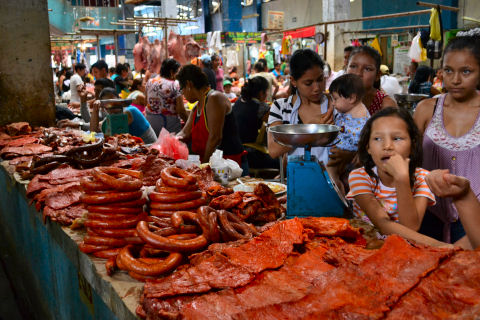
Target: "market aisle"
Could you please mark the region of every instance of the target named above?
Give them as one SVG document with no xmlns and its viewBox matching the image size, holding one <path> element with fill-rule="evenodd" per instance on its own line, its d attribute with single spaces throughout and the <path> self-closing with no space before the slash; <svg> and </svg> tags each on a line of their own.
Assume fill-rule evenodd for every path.
<svg viewBox="0 0 480 320">
<path fill-rule="evenodd" d="M 4 265 L 5 261 L 8 261 L 8 256 L 4 254 L 1 254 L 0 259 L 0 320 L 23 320 L 16 302 L 15 295 L 13 291 L 8 278 L 5 272 Z"/>
</svg>

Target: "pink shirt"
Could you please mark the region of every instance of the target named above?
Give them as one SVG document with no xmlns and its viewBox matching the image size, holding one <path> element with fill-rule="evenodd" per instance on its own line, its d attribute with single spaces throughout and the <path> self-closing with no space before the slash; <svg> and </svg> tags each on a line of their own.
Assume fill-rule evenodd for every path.
<svg viewBox="0 0 480 320">
<path fill-rule="evenodd" d="M 216 71 L 215 70 L 216 82 L 216 90 L 219 91 L 224 92 L 223 85 L 224 76 L 224 72 L 222 68 L 218 67 Z"/>
</svg>

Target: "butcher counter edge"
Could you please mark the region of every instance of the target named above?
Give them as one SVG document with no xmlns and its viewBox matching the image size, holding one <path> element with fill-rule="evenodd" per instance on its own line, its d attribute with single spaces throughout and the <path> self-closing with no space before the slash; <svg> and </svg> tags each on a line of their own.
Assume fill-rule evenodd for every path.
<svg viewBox="0 0 480 320">
<path fill-rule="evenodd" d="M 20 183 L 9 173 L 12 169 L 3 161 L 0 171 L 0 250 L 3 256 L 7 273 L 12 282 L 14 291 L 26 305 L 20 305 L 22 316 L 33 319 L 137 319 L 135 311 L 143 284 L 134 280 L 122 272 L 118 272 L 112 277 L 107 276 L 104 264 L 105 260 L 91 257 L 79 251 L 77 243 L 83 238 L 84 231 L 73 230 L 48 220 L 44 225 L 42 216 L 27 199 L 25 185 Z"/>
</svg>

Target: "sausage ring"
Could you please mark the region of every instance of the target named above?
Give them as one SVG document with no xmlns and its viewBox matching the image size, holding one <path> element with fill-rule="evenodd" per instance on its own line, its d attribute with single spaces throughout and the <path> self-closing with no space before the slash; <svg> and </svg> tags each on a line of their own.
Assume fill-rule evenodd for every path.
<svg viewBox="0 0 480 320">
<path fill-rule="evenodd" d="M 178 211 L 171 215 L 171 225 L 175 228 L 179 228 L 185 224 L 184 220 L 188 220 L 193 222 L 198 223 L 197 215 L 193 212 L 187 211 Z"/>
<path fill-rule="evenodd" d="M 157 263 L 153 263 L 153 261 L 150 263 L 146 263 L 139 260 L 133 257 L 131 250 L 133 249 L 133 245 L 128 245 L 122 249 L 117 257 L 117 261 L 120 260 L 123 265 L 130 271 L 146 276 L 156 276 L 170 271 L 177 267 L 181 263 L 182 259 L 182 254 L 175 252 L 171 252 L 167 258 L 163 259 L 157 259 Z"/>
<path fill-rule="evenodd" d="M 134 227 L 138 222 L 139 221 L 145 217 L 144 215 L 140 215 L 136 216 L 132 216 L 132 218 L 125 219 L 121 220 L 106 221 L 102 220 L 92 220 L 88 219 L 84 222 L 84 226 L 95 229 L 125 229 Z"/>
<path fill-rule="evenodd" d="M 169 203 L 174 203 L 183 202 L 200 198 L 202 196 L 202 192 L 200 191 L 192 191 L 188 192 L 168 193 L 162 193 L 154 192 L 150 193 L 149 197 L 152 202 Z"/>
<path fill-rule="evenodd" d="M 209 215 L 210 213 L 215 211 L 214 209 L 208 206 L 203 206 L 197 209 L 197 216 L 198 222 L 206 238 L 210 241 L 212 241 L 212 236 L 210 233 L 211 227 L 209 223 Z"/>
<path fill-rule="evenodd" d="M 140 237 L 148 244 L 155 248 L 172 252 L 186 252 L 197 251 L 204 248 L 208 243 L 207 239 L 202 235 L 198 236 L 194 239 L 182 240 L 169 239 L 160 235 L 158 235 L 150 231 L 149 228 L 148 223 L 144 221 L 140 221 L 137 225 L 137 231 Z"/>
<path fill-rule="evenodd" d="M 84 253 L 91 253 L 104 250 L 111 249 L 109 246 L 104 246 L 87 244 L 82 241 L 79 245 L 79 250 L 83 252 Z"/>
<path fill-rule="evenodd" d="M 108 214 L 113 215 L 125 214 L 126 215 L 135 215 L 139 214 L 143 212 L 143 208 L 141 207 L 125 207 L 103 206 L 87 206 L 87 210 L 91 213 L 98 213 L 108 215 Z"/>
<path fill-rule="evenodd" d="M 150 211 L 150 215 L 152 216 L 159 217 L 170 218 L 172 214 L 176 212 L 177 211 L 171 210 L 173 211 L 165 210 L 159 210 L 151 209 Z"/>
<path fill-rule="evenodd" d="M 235 216 L 231 213 L 224 210 L 218 210 L 218 217 L 222 228 L 225 233 L 231 238 L 236 240 L 239 239 L 248 239 L 252 237 L 252 233 L 248 226 L 243 223 L 239 221 L 238 217 Z M 235 222 L 235 226 L 229 221 L 229 217 Z M 243 231 L 242 233 L 238 232 L 237 229 Z"/>
<path fill-rule="evenodd" d="M 107 259 L 114 257 L 120 252 L 121 248 L 113 248 L 115 249 L 110 249 L 99 251 L 93 252 L 93 254 L 95 257 Z"/>
<path fill-rule="evenodd" d="M 90 204 L 100 204 L 120 202 L 124 202 L 134 200 L 138 200 L 142 195 L 142 191 L 120 192 L 98 192 L 98 191 L 92 194 L 86 194 L 82 195 L 81 200 L 83 203 Z"/>
<path fill-rule="evenodd" d="M 183 188 L 192 185 L 196 184 L 197 180 L 196 176 L 186 171 L 179 168 L 173 167 L 167 167 L 161 171 L 161 178 L 163 182 L 167 185 L 171 187 L 178 188 Z"/>
<path fill-rule="evenodd" d="M 107 214 L 94 212 L 90 212 L 87 214 L 87 218 L 91 220 L 108 220 L 106 221 L 120 220 L 128 218 L 132 216 L 133 215 L 127 214 Z"/>
<path fill-rule="evenodd" d="M 84 237 L 84 243 L 87 244 L 102 246 L 115 247 L 122 247 L 126 245 L 127 244 L 125 240 L 118 238 L 109 238 L 107 237 L 95 236 L 88 235 Z"/>
<path fill-rule="evenodd" d="M 143 185 L 143 181 L 138 178 L 133 178 L 129 180 L 123 179 L 118 179 L 104 172 L 110 172 L 114 171 L 115 172 L 119 170 L 125 170 L 127 169 L 111 168 L 116 170 L 107 170 L 100 168 L 95 168 L 91 171 L 94 178 L 108 186 L 117 190 L 124 191 L 132 191 L 140 189 Z M 124 172 L 116 172 L 122 174 Z M 130 171 L 135 172 L 137 171 L 127 170 Z M 132 176 L 131 173 L 127 175 Z"/>
<path fill-rule="evenodd" d="M 167 211 L 175 211 L 182 210 L 195 209 L 205 204 L 205 199 L 203 198 L 199 198 L 197 199 L 183 202 L 179 203 L 164 203 L 152 202 L 150 205 L 151 208 L 156 210 Z"/>
<path fill-rule="evenodd" d="M 165 183 L 161 180 L 163 179 L 158 179 L 156 183 L 156 191 L 162 193 L 175 193 L 189 191 L 194 191 L 198 190 L 198 186 L 195 184 L 189 185 L 185 187 L 179 188 L 172 187 L 165 185 Z"/>
<path fill-rule="evenodd" d="M 105 237 L 116 238 L 137 237 L 138 235 L 137 231 L 134 229 L 99 229 L 87 228 L 87 233 L 93 235 L 101 236 Z"/>
</svg>

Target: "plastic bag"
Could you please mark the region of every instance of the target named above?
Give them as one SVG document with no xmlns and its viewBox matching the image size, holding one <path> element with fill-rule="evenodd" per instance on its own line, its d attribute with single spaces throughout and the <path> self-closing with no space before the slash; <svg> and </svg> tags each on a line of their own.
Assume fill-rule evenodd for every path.
<svg viewBox="0 0 480 320">
<path fill-rule="evenodd" d="M 159 136 L 157 140 L 151 147 L 157 149 L 162 154 L 172 158 L 176 160 L 181 159 L 188 159 L 188 147 L 176 137 L 168 132 L 165 128 L 162 128 L 160 132 Z"/>
<path fill-rule="evenodd" d="M 423 47 L 420 40 L 421 35 L 419 31 L 416 36 L 413 38 L 411 46 L 409 50 L 408 55 L 411 59 L 417 62 L 426 60 L 426 51 Z"/>
<path fill-rule="evenodd" d="M 238 164 L 238 163 L 230 159 L 223 159 L 223 151 L 217 149 L 210 158 L 209 162 L 212 169 L 214 173 L 216 178 L 223 184 L 227 184 L 229 180 L 232 180 L 240 177 L 243 171 Z"/>
</svg>

